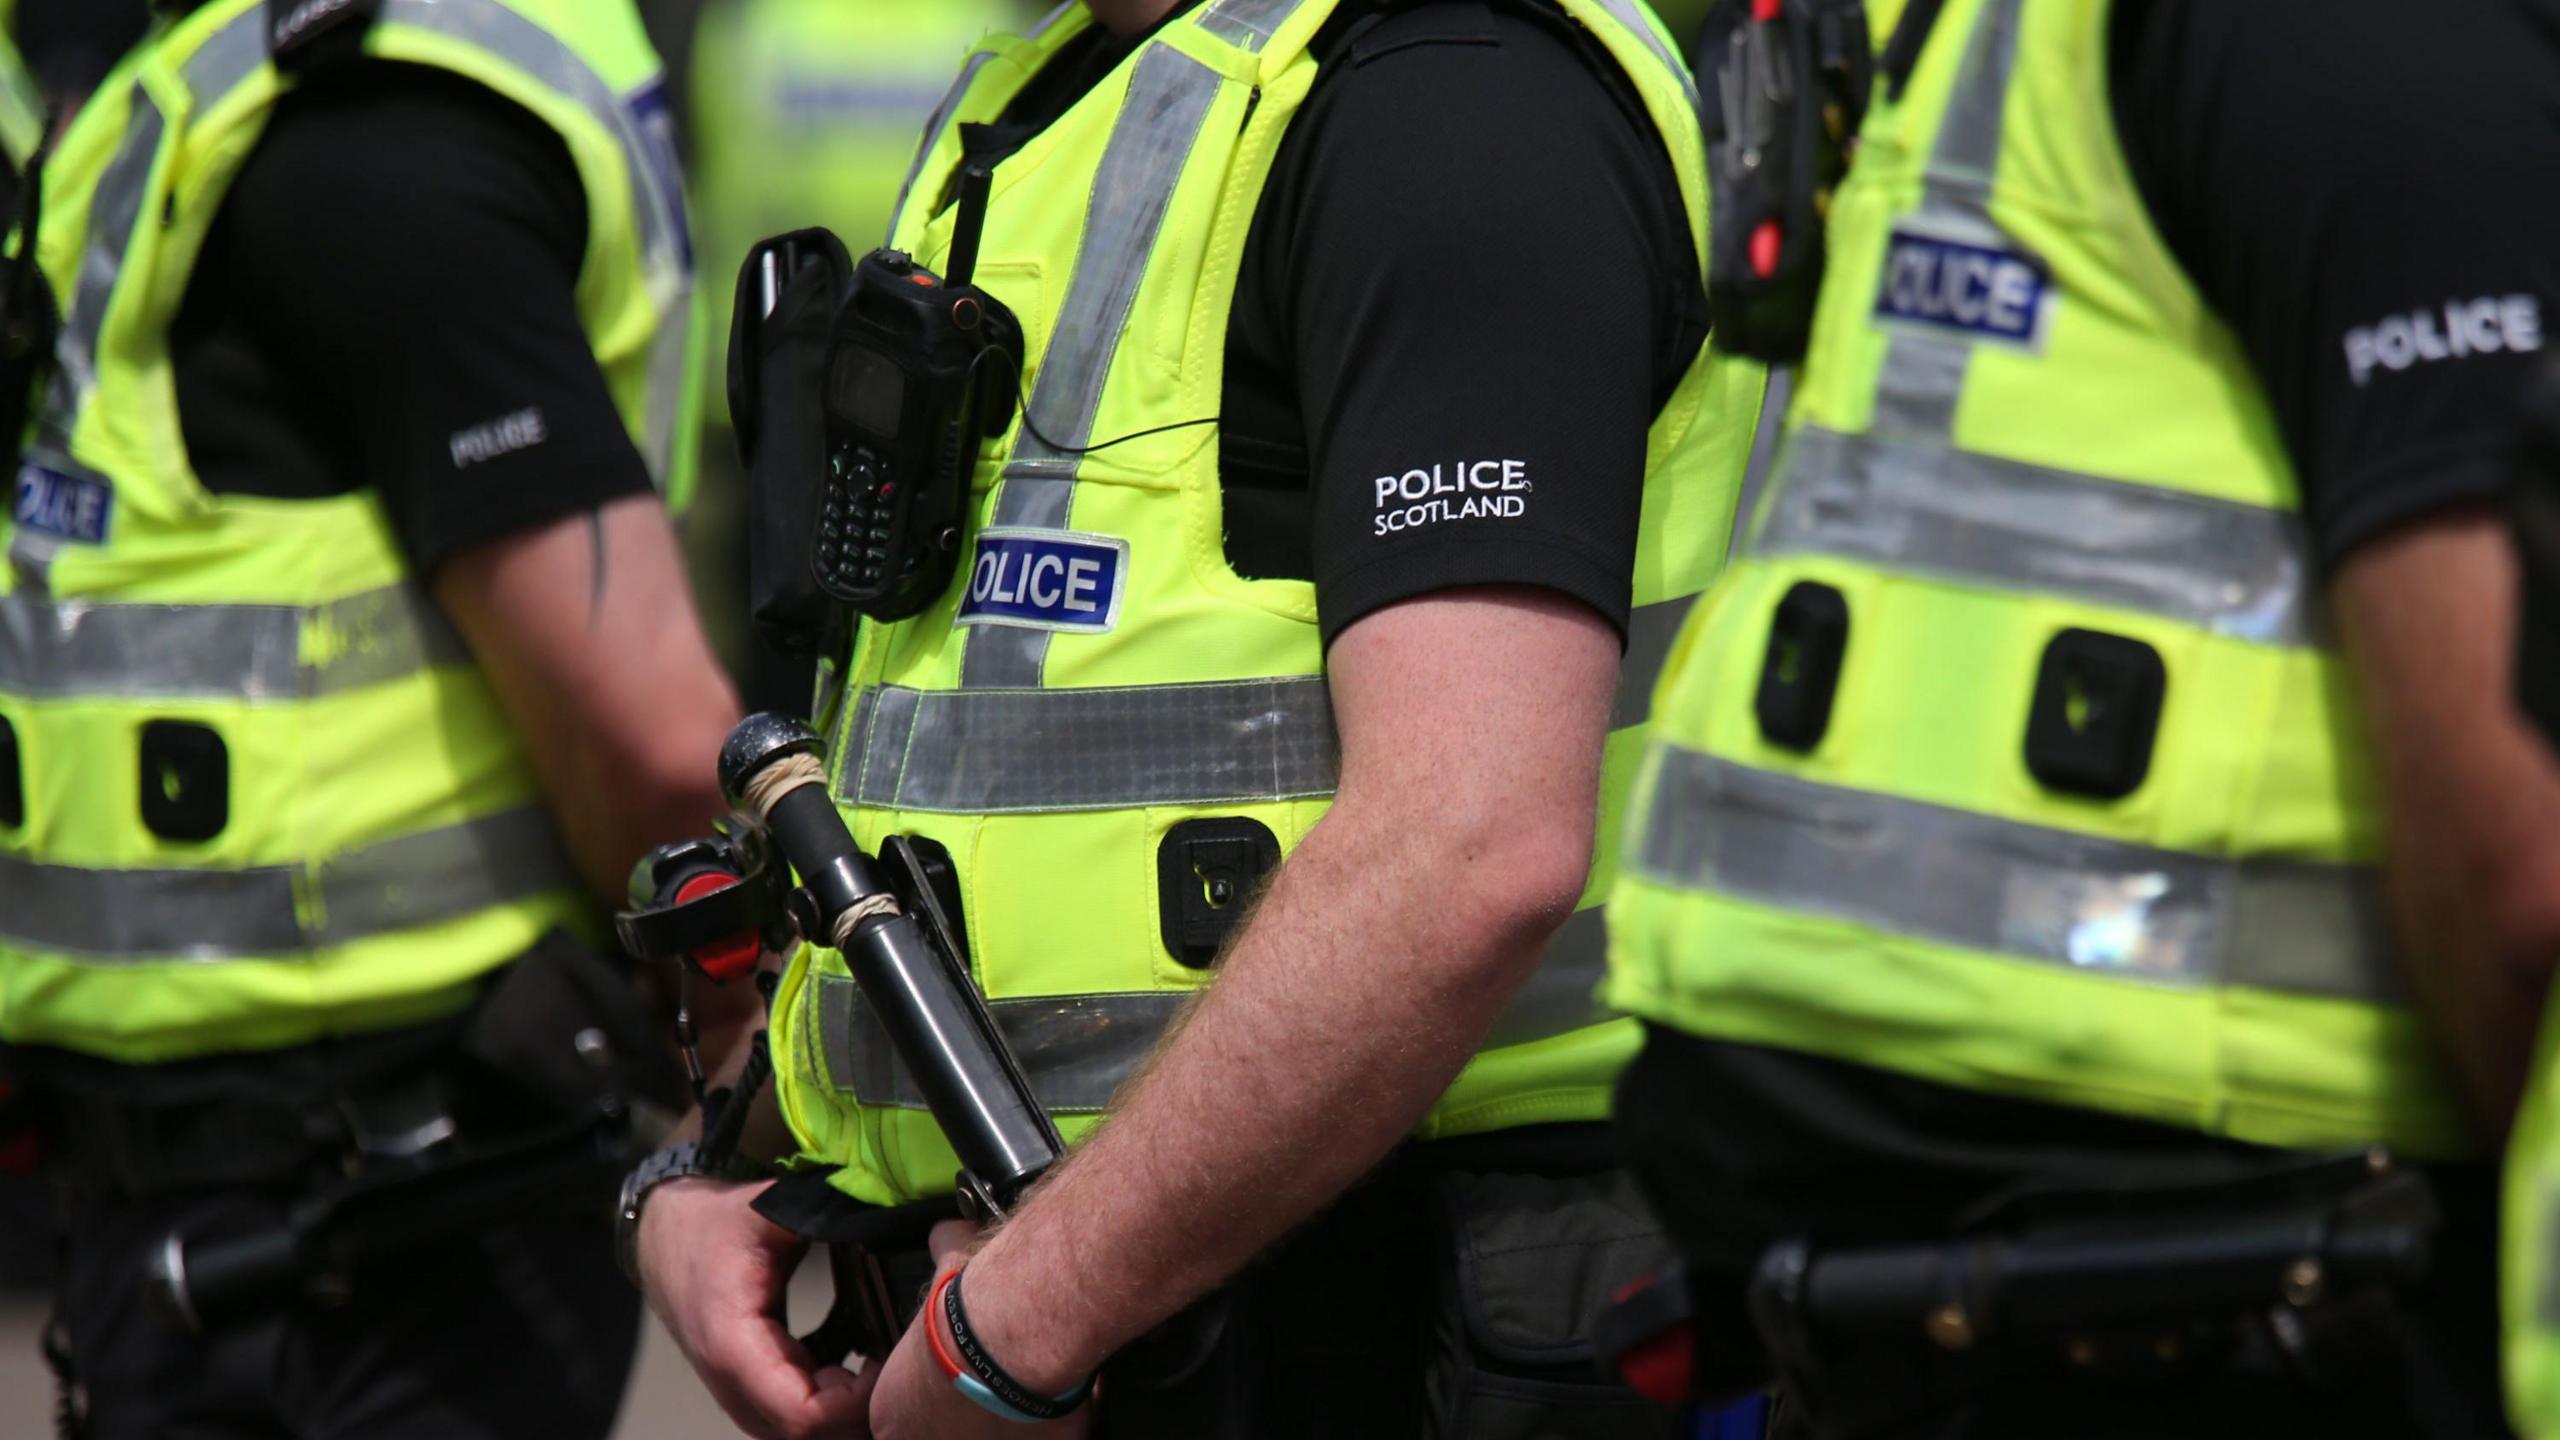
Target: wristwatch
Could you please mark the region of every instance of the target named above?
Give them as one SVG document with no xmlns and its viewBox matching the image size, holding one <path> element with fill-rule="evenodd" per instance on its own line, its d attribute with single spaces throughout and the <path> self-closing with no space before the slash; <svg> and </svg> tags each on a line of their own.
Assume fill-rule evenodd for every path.
<svg viewBox="0 0 2560 1440">
<path fill-rule="evenodd" d="M 640 1283 L 636 1251 L 638 1223 L 649 1194 L 661 1185 L 678 1179 L 698 1177 L 737 1180 L 755 1178 L 758 1168 L 733 1156 L 726 1165 L 706 1162 L 700 1140 L 687 1140 L 657 1151 L 643 1158 L 623 1179 L 615 1212 L 615 1243 L 617 1258 L 624 1272 L 636 1286 Z"/>
</svg>

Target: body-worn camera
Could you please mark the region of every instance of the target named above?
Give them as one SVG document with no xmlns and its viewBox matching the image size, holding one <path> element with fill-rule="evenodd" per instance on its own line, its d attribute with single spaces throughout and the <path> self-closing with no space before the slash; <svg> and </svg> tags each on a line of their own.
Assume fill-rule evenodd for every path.
<svg viewBox="0 0 2560 1440">
<path fill-rule="evenodd" d="M 955 250 L 951 277 L 936 276 L 899 251 L 879 249 L 859 261 L 832 333 L 824 391 L 827 463 L 813 529 L 812 574 L 825 595 L 883 622 L 905 618 L 926 609 L 950 584 L 959 565 L 972 472 L 981 441 L 999 436 L 1010 421 L 1023 354 L 1019 326 L 1000 303 L 967 282 L 967 255 Z"/>
</svg>

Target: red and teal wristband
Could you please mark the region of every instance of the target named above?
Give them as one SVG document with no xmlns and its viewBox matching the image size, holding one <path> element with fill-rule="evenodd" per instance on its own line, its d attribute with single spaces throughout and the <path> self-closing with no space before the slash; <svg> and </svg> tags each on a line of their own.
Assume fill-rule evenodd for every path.
<svg viewBox="0 0 2560 1440">
<path fill-rule="evenodd" d="M 1090 1397 L 1094 1383 L 1091 1377 L 1072 1389 L 1055 1397 L 1044 1397 L 1026 1387 L 997 1364 L 970 1330 L 959 1284 L 959 1269 L 942 1276 L 927 1299 L 926 1338 L 936 1360 L 957 1389 L 978 1406 L 1004 1419 L 1019 1423 L 1041 1423 L 1069 1416 Z"/>
</svg>

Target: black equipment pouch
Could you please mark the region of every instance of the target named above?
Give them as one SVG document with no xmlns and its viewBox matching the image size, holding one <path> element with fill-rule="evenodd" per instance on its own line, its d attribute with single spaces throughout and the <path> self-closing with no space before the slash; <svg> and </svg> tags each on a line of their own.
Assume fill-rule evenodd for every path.
<svg viewBox="0 0 2560 1440">
<path fill-rule="evenodd" d="M 1730 25 L 1718 55 L 1712 30 L 1700 60 L 1716 69 L 1706 133 L 1716 222 L 1709 262 L 1709 292 L 1716 333 L 1723 348 L 1775 363 L 1800 360 L 1806 346 L 1826 261 L 1825 225 L 1830 195 L 1846 173 L 1873 79 L 1867 20 L 1861 0 L 1727 0 L 1718 27 Z"/>
<path fill-rule="evenodd" d="M 635 988 L 629 971 L 565 931 L 553 930 L 527 954 L 501 972 L 476 1005 L 458 1043 L 462 1056 L 507 1093 L 521 1096 L 531 1118 L 592 1114 L 601 1106 L 637 1098 L 680 1114 L 690 1102 L 680 1072 L 666 1053 L 660 1026 Z"/>
<path fill-rule="evenodd" d="M 2145 1378 L 2194 1372 L 2288 1378 L 2312 1392 L 2365 1376 L 2390 1359 L 2399 1304 L 2429 1276 L 2440 1216 L 2428 1179 L 2379 1152 L 2294 1160 L 2262 1174 L 2214 1184 L 2098 1192 L 2038 1192 L 2007 1198 L 1947 1237 L 1907 1245 L 1830 1249 L 1797 1239 L 1765 1253 L 1748 1290 L 1751 1315 L 1789 1402 L 1820 1436 L 1889 1432 L 1910 1419 L 2029 1377 Z"/>
<path fill-rule="evenodd" d="M 1623 1284 L 1671 1266 L 1673 1250 L 1625 1171 L 1605 1170 L 1585 1176 L 1452 1172 L 1432 1177 L 1433 1200 L 1440 1231 L 1424 1379 L 1431 1435 L 1472 1440 L 1671 1440 L 1689 1433 L 1684 1420 L 1615 1380 L 1602 1368 L 1594 1324 Z"/>
<path fill-rule="evenodd" d="M 827 459 L 825 388 L 830 331 L 851 279 L 853 263 L 842 241 L 825 229 L 810 229 L 771 238 L 751 249 L 739 273 L 730 337 L 728 387 L 730 410 L 750 497 L 748 508 L 750 615 L 764 639 L 785 655 L 804 658 L 827 651 L 841 611 L 819 587 L 810 565 L 810 523 L 820 504 Z"/>
</svg>

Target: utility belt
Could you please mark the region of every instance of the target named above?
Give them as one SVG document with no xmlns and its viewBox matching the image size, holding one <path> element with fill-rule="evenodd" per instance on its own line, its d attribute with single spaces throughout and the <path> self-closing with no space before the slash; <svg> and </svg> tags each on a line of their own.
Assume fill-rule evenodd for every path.
<svg viewBox="0 0 2560 1440">
<path fill-rule="evenodd" d="M 2290 1162 L 2261 1175 L 2207 1186 L 2020 1194 L 2002 1199 L 1944 1237 L 1897 1245 L 1833 1248 L 1802 1238 L 1771 1247 L 1748 1288 L 1752 1322 L 1777 1370 L 1786 1409 L 1822 1438 L 1896 1432 L 1919 1418 L 2021 1380 L 2229 1376 L 2284 1380 L 2314 1391 L 2368 1383 L 2394 1361 L 2407 1300 L 2429 1278 L 2441 1218 L 2429 1180 L 2380 1151 Z"/>
<path fill-rule="evenodd" d="M 199 1332 L 306 1297 L 344 1296 L 371 1266 L 476 1226 L 536 1209 L 607 1215 L 615 1182 L 640 1150 L 648 1112 L 671 1113 L 683 1090 L 654 1037 L 656 1028 L 619 968 L 558 931 L 500 973 L 465 1015 L 439 1025 L 141 1073 L 117 1066 L 107 1074 L 77 1057 L 22 1054 L 19 1061 L 37 1098 L 50 1158 L 69 1204 L 86 1205 L 213 1189 L 257 1189 L 286 1197 L 284 1217 L 272 1230 L 211 1238 L 172 1233 L 156 1251 L 146 1296 L 163 1321 Z"/>
<path fill-rule="evenodd" d="M 1131 1440 L 1248 1440 L 1301 1434 L 1468 1437 L 1472 1440 L 1665 1440 L 1687 1433 L 1675 1413 L 1654 1405 L 1604 1371 L 1592 1339 L 1593 1321 L 1624 1282 L 1665 1264 L 1670 1248 L 1599 1125 L 1551 1125 L 1411 1145 L 1188 1315 L 1106 1366 L 1096 1433 Z M 899 1325 L 910 1323 L 934 1269 L 923 1240 L 932 1223 L 959 1213 L 948 1198 L 887 1209 L 861 1205 L 810 1173 L 777 1181 L 756 1206 L 768 1218 L 847 1255 L 858 1244 L 875 1255 Z M 1306 1409 L 1318 1391 L 1326 1409 Z"/>
</svg>

